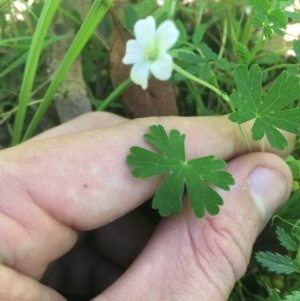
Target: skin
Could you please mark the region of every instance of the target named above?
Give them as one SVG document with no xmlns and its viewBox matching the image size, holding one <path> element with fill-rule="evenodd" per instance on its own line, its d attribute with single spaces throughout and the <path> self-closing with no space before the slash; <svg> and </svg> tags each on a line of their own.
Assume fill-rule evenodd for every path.
<svg viewBox="0 0 300 301">
<path fill-rule="evenodd" d="M 0 300 L 12 301 L 66 301 L 56 290 L 68 294 L 89 295 L 94 297 L 93 301 L 132 300 L 158 301 L 195 300 L 226 300 L 235 283 L 245 272 L 251 253 L 253 243 L 274 211 L 285 201 L 291 191 L 292 179 L 289 169 L 281 158 L 289 154 L 293 146 L 293 137 L 287 135 L 291 146 L 282 153 L 274 153 L 266 143 L 266 153 L 259 153 L 257 144 L 251 143 L 254 152 L 249 154 L 236 126 L 225 117 L 157 117 L 129 120 L 107 113 L 91 113 L 48 131 L 18 146 L 0 152 Z M 179 216 L 171 216 L 162 220 L 157 227 L 135 209 L 152 196 L 160 182 L 158 177 L 142 180 L 132 177 L 125 158 L 131 145 L 148 147 L 142 138 L 149 125 L 161 123 L 167 130 L 175 128 L 186 134 L 186 150 L 188 159 L 205 155 L 214 154 L 228 162 L 227 170 L 233 174 L 236 183 L 229 192 L 219 191 L 224 200 L 220 214 L 197 219 L 188 207 L 188 202 L 184 198 L 184 212 Z M 278 179 L 278 194 L 271 193 L 272 178 L 265 177 L 265 183 L 254 183 L 264 188 L 263 205 L 255 200 L 249 189 L 249 176 L 257 167 L 260 172 L 270 168 Z M 249 137 L 249 124 L 243 128 Z"/>
</svg>

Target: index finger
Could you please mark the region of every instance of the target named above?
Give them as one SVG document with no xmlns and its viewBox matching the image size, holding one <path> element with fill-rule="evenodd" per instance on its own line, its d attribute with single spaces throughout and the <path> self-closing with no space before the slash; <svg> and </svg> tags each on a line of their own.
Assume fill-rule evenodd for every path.
<svg viewBox="0 0 300 301">
<path fill-rule="evenodd" d="M 148 147 L 143 139 L 143 135 L 151 124 L 162 124 L 168 130 L 175 128 L 186 134 L 186 146 L 187 158 L 191 158 L 213 154 L 226 160 L 247 152 L 245 144 L 239 132 L 237 125 L 229 121 L 226 115 L 222 117 L 155 117 L 132 120 L 102 129 L 87 131 L 40 141 L 33 141 L 5 151 L 0 154 L 0 164 L 2 172 L 9 169 L 9 177 L 15 182 L 20 183 L 26 193 L 33 199 L 34 203 L 65 225 L 84 230 L 92 229 L 108 223 L 130 211 L 152 196 L 159 182 L 159 178 L 151 178 L 147 180 L 140 180 L 131 176 L 130 168 L 126 163 L 126 157 L 131 146 L 136 145 Z M 258 143 L 250 143 L 253 149 L 258 151 Z M 249 136 L 249 128 L 245 126 L 245 131 Z M 281 155 L 285 155 L 290 151 L 291 147 Z M 291 142 L 293 140 L 292 136 L 288 136 Z"/>
</svg>

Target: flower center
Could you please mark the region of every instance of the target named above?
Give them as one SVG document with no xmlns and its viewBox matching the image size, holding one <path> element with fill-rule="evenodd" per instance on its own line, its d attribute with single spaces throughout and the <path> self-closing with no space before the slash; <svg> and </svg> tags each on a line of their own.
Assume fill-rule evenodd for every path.
<svg viewBox="0 0 300 301">
<path fill-rule="evenodd" d="M 159 51 L 158 47 L 155 45 L 151 45 L 147 50 L 145 55 L 145 59 L 151 62 L 155 61 L 158 57 Z"/>
</svg>

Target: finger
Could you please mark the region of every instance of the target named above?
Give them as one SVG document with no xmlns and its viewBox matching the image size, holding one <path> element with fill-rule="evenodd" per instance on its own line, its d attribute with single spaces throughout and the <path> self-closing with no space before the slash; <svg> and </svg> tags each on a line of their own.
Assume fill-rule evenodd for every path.
<svg viewBox="0 0 300 301">
<path fill-rule="evenodd" d="M 97 130 L 67 135 L 41 141 L 34 141 L 0 152 L 0 188 L 1 192 L 0 209 L 11 222 L 1 224 L 1 229 L 8 235 L 0 238 L 0 253 L 2 257 L 2 261 L 24 273 L 36 277 L 44 270 L 48 263 L 66 252 L 74 243 L 74 234 L 71 229 L 90 230 L 106 224 L 131 211 L 147 199 L 152 196 L 159 182 L 158 178 L 153 178 L 146 180 L 140 180 L 133 178 L 130 172 L 130 168 L 126 163 L 126 157 L 130 146 L 135 145 L 147 146 L 142 137 L 150 124 L 162 123 L 167 129 L 176 128 L 187 135 L 187 158 L 214 154 L 224 159 L 228 159 L 245 152 L 246 148 L 236 125 L 228 121 L 227 117 L 194 118 L 166 117 L 140 119 Z M 20 247 L 16 253 L 14 246 L 17 242 Z M 12 182 L 15 189 L 10 188 Z M 56 239 L 48 240 L 49 236 Z M 13 223 L 14 231 L 10 227 Z"/>
<path fill-rule="evenodd" d="M 32 279 L 17 272 L 7 267 L 0 265 L 0 277 L 1 281 L 0 290 L 0 300 L 11 301 L 67 301 L 63 297 L 53 290 L 37 282 Z"/>
<path fill-rule="evenodd" d="M 218 216 L 207 216 L 202 219 L 197 219 L 187 207 L 183 215 L 166 219 L 161 223 L 151 240 L 140 256 L 118 281 L 109 288 L 93 301 L 120 300 L 140 300 L 141 298 L 145 301 L 156 300 L 172 301 L 181 300 L 207 300 L 223 301 L 227 300 L 235 282 L 242 276 L 246 269 L 254 241 L 271 215 L 283 202 L 288 196 L 291 190 L 292 179 L 289 169 L 280 158 L 271 154 L 257 153 L 242 156 L 229 162 L 228 170 L 233 173 L 236 180 L 235 186 L 228 192 L 221 192 L 225 202 Z"/>
<path fill-rule="evenodd" d="M 2 170 L 6 171 L 5 163 L 9 162 L 10 173 L 13 174 L 14 180 L 21 183 L 40 206 L 60 221 L 73 227 L 85 230 L 95 228 L 107 223 L 130 211 L 152 195 L 158 183 L 159 179 L 137 180 L 131 176 L 129 166 L 125 163 L 129 148 L 133 145 L 147 146 L 142 137 L 150 124 L 161 123 L 169 129 L 175 127 L 187 134 L 187 158 L 213 154 L 226 160 L 238 155 L 247 151 L 245 144 L 239 133 L 237 126 L 224 117 L 206 118 L 187 118 L 171 117 L 159 119 L 148 118 L 125 123 L 107 128 L 68 136 L 60 137 L 41 142 L 36 141 L 30 144 L 25 144 L 7 152 L 3 151 L 1 163 Z M 253 148 L 257 147 L 257 143 L 253 143 Z M 46 190 L 49 195 L 44 195 Z M 289 149 L 283 154 L 288 153 Z"/>
<path fill-rule="evenodd" d="M 107 112 L 91 112 L 93 113 L 88 113 L 80 116 L 69 121 L 44 132 L 34 137 L 29 140 L 30 142 L 43 139 L 47 139 L 63 135 L 72 134 L 92 130 L 114 125 L 118 124 L 127 120 L 127 119 L 117 115 Z"/>
</svg>

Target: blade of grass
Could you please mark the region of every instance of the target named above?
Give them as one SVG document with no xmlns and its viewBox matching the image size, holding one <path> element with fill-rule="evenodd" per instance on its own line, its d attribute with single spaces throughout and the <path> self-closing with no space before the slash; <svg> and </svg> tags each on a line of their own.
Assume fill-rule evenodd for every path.
<svg viewBox="0 0 300 301">
<path fill-rule="evenodd" d="M 9 63 L 9 66 L 0 73 L 0 79 L 2 78 L 17 68 L 25 62 L 28 56 L 28 52 L 26 52 L 16 59 L 11 63 Z M 51 45 L 52 44 L 63 39 L 67 37 L 67 35 L 63 35 L 61 36 L 57 36 L 45 41 L 43 44 L 42 49 L 44 49 Z"/>
<path fill-rule="evenodd" d="M 32 36 L 24 36 L 20 37 L 17 37 L 5 39 L 1 39 L 0 41 L 0 45 L 1 47 L 14 46 L 15 43 L 22 41 L 27 41 L 31 42 L 32 40 Z"/>
<path fill-rule="evenodd" d="M 75 37 L 71 45 L 59 67 L 48 89 L 45 94 L 43 101 L 40 105 L 26 131 L 23 140 L 29 139 L 33 134 L 36 128 L 52 101 L 58 88 L 62 82 L 72 66 L 74 62 L 100 22 L 103 18 L 114 1 L 112 0 L 95 0 L 92 5 L 88 13 Z"/>
<path fill-rule="evenodd" d="M 15 118 L 14 126 L 13 128 L 12 145 L 16 145 L 20 142 L 25 118 L 28 104 L 30 99 L 32 89 L 35 77 L 39 59 L 42 50 L 43 42 L 49 27 L 52 19 L 55 13 L 60 2 L 60 0 L 46 0 L 39 19 L 37 25 L 37 27 L 33 36 L 31 45 L 29 51 L 24 73 L 20 92 L 19 96 L 19 100 L 18 109 Z"/>
</svg>

